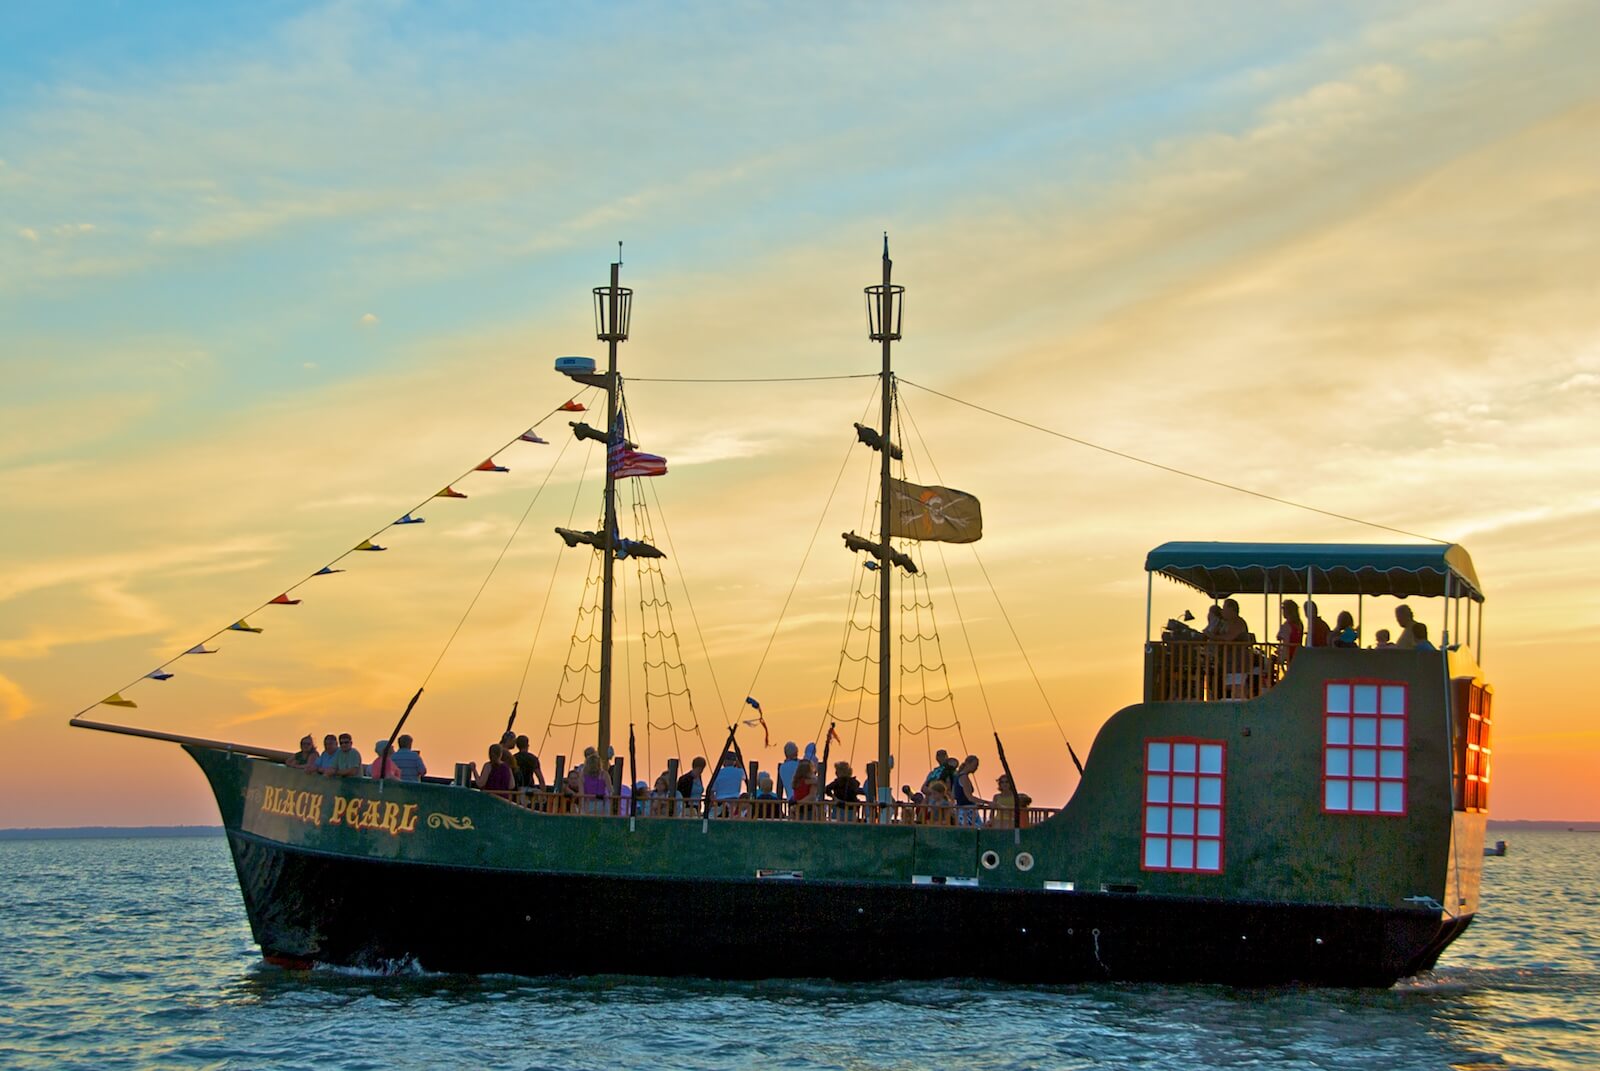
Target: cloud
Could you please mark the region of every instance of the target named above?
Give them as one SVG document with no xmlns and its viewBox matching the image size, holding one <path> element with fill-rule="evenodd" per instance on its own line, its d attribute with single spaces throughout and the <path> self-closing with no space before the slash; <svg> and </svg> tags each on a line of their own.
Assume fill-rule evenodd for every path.
<svg viewBox="0 0 1600 1071">
<path fill-rule="evenodd" d="M 34 228 L 28 227 L 23 227 L 18 230 L 18 235 L 27 241 L 37 243 L 39 239 L 39 234 Z"/>
<path fill-rule="evenodd" d="M 3 675 L 0 675 L 0 721 L 13 721 L 23 719 L 33 708 L 34 704 L 24 692 L 20 685 Z"/>
<path fill-rule="evenodd" d="M 368 312 L 360 316 L 359 323 L 364 326 L 372 326 L 379 323 L 379 317 L 373 313 Z"/>
<path fill-rule="evenodd" d="M 1589 372 L 1580 372 L 1572 375 L 1560 383 L 1556 390 L 1562 392 L 1590 390 L 1600 386 L 1600 374 Z"/>
</svg>

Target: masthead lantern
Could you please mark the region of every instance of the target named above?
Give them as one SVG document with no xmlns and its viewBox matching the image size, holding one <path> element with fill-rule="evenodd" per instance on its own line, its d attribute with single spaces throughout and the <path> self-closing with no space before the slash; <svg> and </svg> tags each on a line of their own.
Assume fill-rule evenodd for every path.
<svg viewBox="0 0 1600 1071">
<path fill-rule="evenodd" d="M 593 288 L 597 340 L 610 342 L 626 341 L 629 335 L 632 289 L 614 285 Z"/>
</svg>

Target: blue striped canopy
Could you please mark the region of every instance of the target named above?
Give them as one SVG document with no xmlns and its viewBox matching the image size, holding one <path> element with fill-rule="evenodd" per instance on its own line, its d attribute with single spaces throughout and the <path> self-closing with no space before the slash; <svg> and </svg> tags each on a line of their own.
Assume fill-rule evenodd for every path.
<svg viewBox="0 0 1600 1071">
<path fill-rule="evenodd" d="M 1457 544 L 1424 544 L 1420 545 L 1170 542 L 1151 550 L 1144 568 L 1190 586 L 1216 599 L 1240 593 L 1305 594 L 1309 569 L 1313 594 L 1444 597 L 1448 577 L 1449 595 L 1485 600 L 1468 552 Z"/>
</svg>

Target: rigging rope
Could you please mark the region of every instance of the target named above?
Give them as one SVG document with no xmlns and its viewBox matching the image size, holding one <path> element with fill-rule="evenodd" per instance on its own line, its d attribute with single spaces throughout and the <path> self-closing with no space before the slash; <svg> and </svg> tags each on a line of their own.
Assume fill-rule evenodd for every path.
<svg viewBox="0 0 1600 1071">
<path fill-rule="evenodd" d="M 908 380 L 901 381 L 920 390 L 1012 423 L 1091 449 L 1162 471 L 1282 505 L 1404 536 L 1444 544 L 1450 541 L 1339 513 L 1254 490 L 1177 468 L 1067 434 L 963 399 Z"/>
<path fill-rule="evenodd" d="M 866 378 L 879 378 L 879 373 L 852 374 L 795 377 L 675 378 L 643 377 L 630 377 L 629 382 L 710 384 L 731 383 L 782 383 L 848 380 Z"/>
</svg>

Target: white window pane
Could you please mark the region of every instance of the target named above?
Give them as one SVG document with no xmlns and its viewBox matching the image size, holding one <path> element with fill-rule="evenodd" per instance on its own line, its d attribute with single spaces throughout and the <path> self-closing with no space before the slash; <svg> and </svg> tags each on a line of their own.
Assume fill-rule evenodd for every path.
<svg viewBox="0 0 1600 1071">
<path fill-rule="evenodd" d="M 1378 810 L 1384 813 L 1398 814 L 1403 812 L 1403 784 L 1399 782 L 1382 782 L 1379 786 L 1379 805 Z"/>
<path fill-rule="evenodd" d="M 1196 869 L 1215 872 L 1221 870 L 1220 851 L 1220 842 L 1213 840 L 1202 840 L 1197 843 Z"/>
<path fill-rule="evenodd" d="M 1353 752 L 1351 773 L 1356 777 L 1367 778 L 1375 778 L 1377 774 L 1377 752 L 1370 749 L 1358 749 Z"/>
<path fill-rule="evenodd" d="M 1154 868 L 1163 868 L 1168 865 L 1167 842 L 1165 838 L 1159 837 L 1146 837 L 1144 844 L 1144 866 Z"/>
<path fill-rule="evenodd" d="M 1216 837 L 1221 835 L 1221 814 L 1220 810 L 1209 808 L 1202 808 L 1198 811 L 1197 820 L 1197 833 L 1202 836 L 1209 836 Z"/>
<path fill-rule="evenodd" d="M 1325 809 L 1331 811 L 1348 811 L 1350 802 L 1349 782 L 1342 780 L 1328 780 L 1325 785 Z"/>
<path fill-rule="evenodd" d="M 1170 759 L 1171 747 L 1168 743 L 1152 742 L 1147 745 L 1147 771 L 1154 772 L 1166 772 L 1171 770 Z"/>
<path fill-rule="evenodd" d="M 1379 772 L 1382 777 L 1394 779 L 1400 779 L 1404 777 L 1404 752 L 1384 748 L 1380 753 Z"/>
<path fill-rule="evenodd" d="M 1168 830 L 1168 809 L 1160 806 L 1146 806 L 1145 832 L 1151 834 L 1166 834 Z"/>
<path fill-rule="evenodd" d="M 1218 777 L 1200 777 L 1199 786 L 1198 803 L 1215 806 L 1222 804 L 1222 779 Z"/>
<path fill-rule="evenodd" d="M 1377 719 L 1359 717 L 1353 720 L 1353 742 L 1358 745 L 1372 746 L 1377 744 Z"/>
<path fill-rule="evenodd" d="M 1357 714 L 1375 714 L 1378 710 L 1378 686 L 1369 684 L 1358 684 L 1353 687 L 1353 712 Z"/>
<path fill-rule="evenodd" d="M 1163 774 L 1152 774 L 1147 777 L 1147 784 L 1146 801 L 1152 803 L 1165 803 L 1169 801 L 1170 795 L 1169 786 L 1170 778 Z"/>
<path fill-rule="evenodd" d="M 1196 745 L 1189 743 L 1181 743 L 1173 745 L 1173 768 L 1175 772 L 1192 773 L 1196 771 L 1197 755 Z"/>
<path fill-rule="evenodd" d="M 1209 774 L 1222 774 L 1223 748 L 1218 744 L 1200 745 L 1199 754 L 1199 772 Z"/>
<path fill-rule="evenodd" d="M 1351 804 L 1352 809 L 1358 811 L 1376 811 L 1376 782 L 1370 781 L 1354 781 L 1352 785 Z"/>
<path fill-rule="evenodd" d="M 1191 807 L 1173 807 L 1171 815 L 1172 824 L 1171 833 L 1175 835 L 1192 836 L 1195 832 L 1195 809 Z"/>
<path fill-rule="evenodd" d="M 1381 689 L 1381 713 L 1386 714 L 1403 715 L 1406 711 L 1406 694 L 1404 686 L 1394 685 L 1384 685 Z"/>
<path fill-rule="evenodd" d="M 1350 743 L 1351 719 L 1347 717 L 1328 717 L 1326 721 L 1326 740 L 1328 744 L 1341 745 Z"/>
<path fill-rule="evenodd" d="M 1194 840 L 1185 838 L 1174 838 L 1171 842 L 1171 866 L 1176 869 L 1191 869 L 1194 865 Z"/>
<path fill-rule="evenodd" d="M 1350 753 L 1348 748 L 1330 748 L 1326 750 L 1325 772 L 1328 776 L 1337 777 L 1347 777 L 1350 773 Z"/>
<path fill-rule="evenodd" d="M 1400 747 L 1405 745 L 1405 724 L 1403 719 L 1389 717 L 1381 719 L 1380 726 L 1380 740 L 1383 745 L 1391 747 Z"/>
<path fill-rule="evenodd" d="M 1193 804 L 1196 799 L 1196 778 L 1191 776 L 1173 776 L 1172 781 L 1172 802 L 1182 804 Z"/>
<path fill-rule="evenodd" d="M 1327 684 L 1326 689 L 1326 711 L 1330 714 L 1348 714 L 1350 710 L 1350 686 L 1343 684 Z"/>
</svg>

